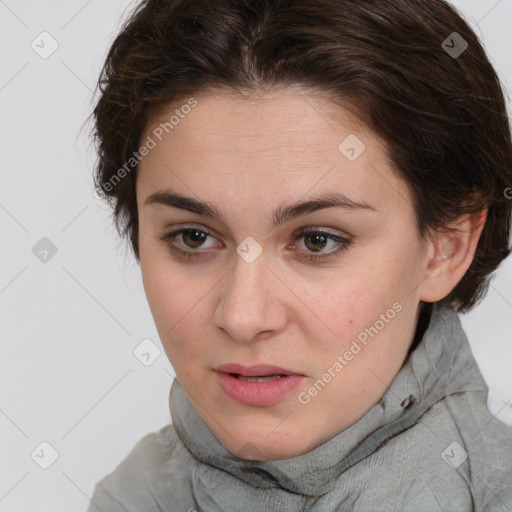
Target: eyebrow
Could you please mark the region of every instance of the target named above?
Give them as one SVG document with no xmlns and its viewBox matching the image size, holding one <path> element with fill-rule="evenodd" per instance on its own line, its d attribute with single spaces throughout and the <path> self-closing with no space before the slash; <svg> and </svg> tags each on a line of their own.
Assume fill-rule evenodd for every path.
<svg viewBox="0 0 512 512">
<path fill-rule="evenodd" d="M 339 208 L 351 211 L 361 210 L 370 211 L 377 211 L 374 207 L 364 202 L 358 202 L 351 199 L 341 193 L 323 193 L 302 202 L 298 202 L 285 206 L 280 206 L 275 209 L 272 216 L 274 226 L 278 226 L 295 218 L 307 215 L 316 211 L 331 208 Z M 158 204 L 173 208 L 182 209 L 204 216 L 213 218 L 224 222 L 224 217 L 220 211 L 211 203 L 205 202 L 170 191 L 162 190 L 149 195 L 143 205 Z"/>
</svg>

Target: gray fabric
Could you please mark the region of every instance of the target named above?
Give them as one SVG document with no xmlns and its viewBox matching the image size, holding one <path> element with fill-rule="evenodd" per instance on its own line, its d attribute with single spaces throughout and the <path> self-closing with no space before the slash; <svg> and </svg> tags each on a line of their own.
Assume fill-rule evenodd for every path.
<svg viewBox="0 0 512 512">
<path fill-rule="evenodd" d="M 187 398 L 177 378 L 171 387 L 170 406 L 173 424 L 142 438 L 114 471 L 96 484 L 88 512 L 170 512 L 355 511 L 361 512 L 388 511 L 432 512 L 439 511 L 512 512 L 512 428 L 492 416 L 486 405 L 488 389 L 475 361 L 457 314 L 441 304 L 434 304 L 430 325 L 418 346 L 410 355 L 384 395 L 358 422 L 321 446 L 301 456 L 277 461 L 249 461 L 234 456 L 219 443 Z"/>
</svg>

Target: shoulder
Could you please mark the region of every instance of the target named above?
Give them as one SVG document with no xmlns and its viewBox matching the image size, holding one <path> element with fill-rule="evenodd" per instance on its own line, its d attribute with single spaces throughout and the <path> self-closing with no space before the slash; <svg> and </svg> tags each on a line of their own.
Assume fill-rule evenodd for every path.
<svg viewBox="0 0 512 512">
<path fill-rule="evenodd" d="M 169 473 L 173 473 L 173 466 L 176 462 L 178 438 L 173 425 L 169 424 L 158 431 L 150 433 L 141 438 L 114 470 L 95 485 L 90 507 L 87 512 L 95 512 L 99 509 L 103 512 L 127 512 L 144 510 L 146 512 L 163 510 L 158 506 L 169 480 Z"/>
<path fill-rule="evenodd" d="M 460 434 L 464 450 L 467 454 L 468 465 L 466 467 L 469 482 L 478 499 L 481 510 L 510 510 L 512 503 L 512 428 L 493 415 L 487 406 L 487 395 L 487 391 L 469 391 L 445 398 L 446 405 L 450 412 L 452 419 Z"/>
<path fill-rule="evenodd" d="M 512 427 L 497 419 L 487 407 L 487 389 L 463 389 L 456 393 L 448 395 L 428 411 L 422 420 L 436 438 L 442 451 L 440 455 L 449 468 L 465 481 L 472 495 L 476 510 L 509 511 L 512 504 Z"/>
</svg>

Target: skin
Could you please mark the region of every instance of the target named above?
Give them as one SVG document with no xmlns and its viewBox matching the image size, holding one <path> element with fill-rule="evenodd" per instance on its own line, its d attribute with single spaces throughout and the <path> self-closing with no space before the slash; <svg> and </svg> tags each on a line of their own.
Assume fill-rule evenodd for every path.
<svg viewBox="0 0 512 512">
<path fill-rule="evenodd" d="M 140 161 L 136 186 L 139 220 L 140 263 L 145 291 L 163 347 L 187 396 L 218 440 L 234 455 L 269 460 L 293 457 L 311 451 L 358 421 L 380 399 L 402 366 L 414 336 L 420 303 L 439 301 L 453 289 L 471 263 L 486 215 L 462 218 L 457 224 L 421 243 L 416 230 L 411 197 L 405 182 L 391 172 L 382 140 L 344 108 L 332 106 L 327 99 L 293 88 L 249 98 L 218 92 L 194 96 L 199 103 Z M 273 406 L 257 407 L 237 403 L 222 392 L 213 368 L 223 363 L 272 364 L 306 375 L 303 383 Z M 376 211 L 333 208 L 320 210 L 272 227 L 272 210 L 325 192 L 340 191 L 353 200 L 368 203 Z M 310 388 L 346 352 L 357 335 L 374 324 L 398 301 L 402 309 L 308 404 L 299 403 L 298 396 Z M 167 189 L 213 204 L 223 215 L 223 221 L 159 204 L 144 204 L 150 194 Z M 328 239 L 322 244 L 309 235 L 295 240 L 294 233 L 303 228 L 321 228 L 351 241 L 345 250 L 319 261 L 309 261 L 306 256 L 332 252 L 337 244 Z M 186 259 L 173 253 L 160 237 L 184 226 L 209 232 L 202 243 L 183 235 L 174 239 L 175 246 L 204 256 Z M 349 134 L 354 134 L 367 146 L 363 154 L 351 162 L 337 148 Z M 249 236 L 261 246 L 262 253 L 249 264 L 235 250 Z M 151 117 L 140 140 L 144 141 L 160 123 L 168 120 L 173 111 Z"/>
</svg>

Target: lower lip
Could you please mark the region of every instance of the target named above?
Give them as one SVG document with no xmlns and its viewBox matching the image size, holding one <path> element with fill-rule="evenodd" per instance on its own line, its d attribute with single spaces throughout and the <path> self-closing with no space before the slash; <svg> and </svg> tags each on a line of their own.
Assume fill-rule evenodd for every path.
<svg viewBox="0 0 512 512">
<path fill-rule="evenodd" d="M 253 406 L 266 406 L 275 404 L 288 393 L 297 387 L 304 378 L 304 376 L 298 375 L 288 375 L 275 380 L 259 382 L 251 382 L 239 379 L 227 373 L 217 372 L 220 386 L 227 396 L 240 403 Z"/>
</svg>

